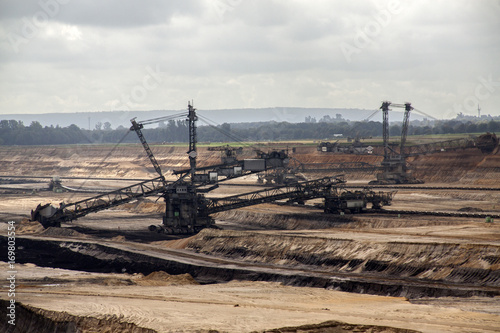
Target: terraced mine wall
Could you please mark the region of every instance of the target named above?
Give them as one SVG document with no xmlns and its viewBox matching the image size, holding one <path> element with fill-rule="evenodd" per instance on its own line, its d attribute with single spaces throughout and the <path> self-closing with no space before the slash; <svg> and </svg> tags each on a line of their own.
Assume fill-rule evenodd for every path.
<svg viewBox="0 0 500 333">
<path fill-rule="evenodd" d="M 156 173 L 141 145 L 126 145 L 114 147 L 110 145 L 105 146 L 95 145 L 40 146 L 14 147 L 6 146 L 0 146 L 0 169 L 3 174 L 16 175 L 80 177 L 112 177 L 135 178 L 151 178 L 156 177 Z M 187 147 L 157 146 L 152 147 L 159 164 L 166 170 L 170 168 L 186 168 L 189 164 L 186 153 Z M 220 164 L 220 152 L 211 152 L 204 150 L 200 152 L 199 167 L 206 165 Z"/>
<path fill-rule="evenodd" d="M 423 242 L 380 242 L 325 238 L 320 237 L 272 235 L 260 233 L 256 235 L 232 231 L 221 231 L 203 230 L 187 246 L 199 252 L 256 263 L 278 264 L 295 267 L 300 266 L 319 267 L 332 273 L 365 274 L 380 278 L 406 278 L 410 281 L 421 281 L 442 283 L 496 287 L 500 287 L 500 246 L 486 245 Z"/>
<path fill-rule="evenodd" d="M 59 312 L 51 311 L 35 308 L 18 303 L 16 303 L 16 326 L 11 325 L 4 320 L 0 321 L 0 331 L 8 333 L 23 333 L 27 332 L 48 333 L 94 332 L 96 333 L 105 332 L 156 333 L 156 331 L 149 329 L 139 327 L 132 323 L 122 322 L 114 316 L 108 316 L 108 318 L 99 318 L 74 316 L 64 312 Z M 9 301 L 0 299 L 0 316 L 6 318 Z"/>
<path fill-rule="evenodd" d="M 427 182 L 454 183 L 458 183 L 466 185 L 485 185 L 489 186 L 500 185 L 500 152 L 498 148 L 491 154 L 484 154 L 478 149 L 469 149 L 451 152 L 443 152 L 430 155 L 425 155 L 419 156 L 409 160 L 414 167 L 417 178 L 423 179 Z"/>
<path fill-rule="evenodd" d="M 405 250 L 407 254 L 400 263 L 391 264 L 383 260 L 357 259 L 353 257 L 349 260 L 337 258 L 333 255 L 323 255 L 311 248 L 308 255 L 300 255 L 302 250 L 315 244 L 305 241 L 305 245 L 298 244 L 299 240 L 292 240 L 287 247 L 280 246 L 279 239 L 286 241 L 286 237 L 278 236 L 266 254 L 258 253 L 258 249 L 247 244 L 243 245 L 233 242 L 234 246 L 212 250 L 226 256 L 238 256 L 239 261 L 242 257 L 245 263 L 224 259 L 208 257 L 187 251 L 169 250 L 165 249 L 155 252 L 150 248 L 136 248 L 131 244 L 99 244 L 91 242 L 31 238 L 26 236 L 17 238 L 17 245 L 23 248 L 16 259 L 20 263 L 32 263 L 41 266 L 97 272 L 120 272 L 149 274 L 154 271 L 161 270 L 173 275 L 177 274 L 190 273 L 199 283 L 218 283 L 233 280 L 266 281 L 279 282 L 289 285 L 315 287 L 333 289 L 342 291 L 392 296 L 402 296 L 410 298 L 450 296 L 466 297 L 473 296 L 500 296 L 499 288 L 500 272 L 464 265 L 454 269 L 435 257 L 435 266 L 423 264 L 411 263 L 410 253 L 419 253 L 417 248 L 410 243 Z M 208 249 L 214 235 L 209 232 L 204 232 L 191 243 L 192 248 L 198 248 L 204 243 L 203 248 Z M 484 256 L 497 266 L 499 261 L 498 249 L 490 248 L 491 256 Z M 340 245 L 349 248 L 348 242 L 332 241 L 328 249 L 335 253 L 334 247 Z M 6 240 L 1 238 L 0 249 L 5 252 Z M 278 258 L 271 261 L 282 260 L 279 264 L 270 263 L 270 258 Z M 386 255 L 391 257 L 392 248 L 387 251 Z M 403 261 L 409 261 L 407 265 L 403 265 Z M 443 254 L 451 249 L 444 249 Z M 224 234 L 216 237 L 224 238 Z"/>
<path fill-rule="evenodd" d="M 77 177 L 93 176 L 99 177 L 148 178 L 156 177 L 155 171 L 142 147 L 138 145 L 123 145 L 119 147 L 92 145 L 44 146 L 10 147 L 0 146 L 0 168 L 2 174 L 19 175 Z M 427 182 L 479 185 L 500 185 L 500 149 L 496 149 L 492 154 L 483 154 L 478 148 L 436 153 L 408 158 L 415 176 Z M 382 160 L 382 156 L 322 153 L 317 151 L 315 146 L 298 147 L 293 157 L 303 163 L 327 163 L 362 162 L 378 166 Z M 152 149 L 159 163 L 166 171 L 170 169 L 180 169 L 188 167 L 188 159 L 186 155 L 186 147 L 176 147 L 164 145 L 154 145 Z M 220 152 L 210 151 L 203 147 L 199 150 L 198 167 L 220 164 Z M 352 172 L 346 175 L 346 180 L 374 180 L 374 172 Z M 246 149 L 240 158 L 251 158 L 255 156 L 254 152 Z M 268 149 L 271 150 L 274 146 L 270 145 Z M 315 174 L 310 175 L 313 179 Z"/>
<path fill-rule="evenodd" d="M 309 229 L 322 229 L 352 223 L 353 219 L 351 216 L 326 215 L 321 212 L 313 213 L 309 212 L 307 215 L 302 213 L 290 213 L 290 212 L 279 214 L 273 213 L 261 212 L 254 210 L 250 211 L 248 210 L 241 209 L 237 210 L 232 210 L 219 213 L 212 215 L 217 220 L 236 221 L 242 225 L 270 230 L 286 230 Z"/>
</svg>

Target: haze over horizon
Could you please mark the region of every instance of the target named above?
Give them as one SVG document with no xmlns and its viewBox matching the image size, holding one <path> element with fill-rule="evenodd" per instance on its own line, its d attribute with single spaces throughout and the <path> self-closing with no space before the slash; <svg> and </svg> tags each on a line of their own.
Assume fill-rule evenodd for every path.
<svg viewBox="0 0 500 333">
<path fill-rule="evenodd" d="M 458 112 L 476 116 L 479 103 L 483 114 L 500 115 L 500 19 L 500 0 L 466 1 L 370 1 L 362 2 L 317 0 L 271 1 L 216 0 L 130 1 L 87 1 L 53 0 L 29 1 L 0 0 L 0 115 L 75 112 L 159 110 L 182 110 L 191 99 L 200 110 L 256 109 L 283 106 L 294 108 L 330 108 L 377 109 L 383 99 L 399 103 L 410 101 L 417 108 L 437 118 L 454 118 Z"/>
</svg>

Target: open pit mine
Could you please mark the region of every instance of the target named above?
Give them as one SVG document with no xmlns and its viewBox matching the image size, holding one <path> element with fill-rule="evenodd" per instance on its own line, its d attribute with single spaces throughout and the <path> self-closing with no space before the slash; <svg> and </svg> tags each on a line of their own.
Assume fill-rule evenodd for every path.
<svg viewBox="0 0 500 333">
<path fill-rule="evenodd" d="M 325 143 L 268 143 L 257 148 L 209 145 L 197 143 L 197 112 L 191 105 L 179 116 L 189 124 L 189 145 L 149 144 L 141 129 L 155 122 L 171 119 L 131 120 L 130 134 L 137 135 L 141 144 L 57 146 L 0 146 L 0 246 L 4 261 L 0 262 L 2 283 L 0 331 L 6 332 L 494 332 L 500 329 L 500 153 L 496 136 L 488 133 L 478 137 L 417 146 L 408 144 L 404 128 L 399 146 L 390 145 L 386 136 L 379 147 L 348 149 Z M 399 105 L 385 102 L 380 109 L 386 114 L 390 107 L 403 107 L 408 118 L 413 108 L 409 103 Z"/>
</svg>

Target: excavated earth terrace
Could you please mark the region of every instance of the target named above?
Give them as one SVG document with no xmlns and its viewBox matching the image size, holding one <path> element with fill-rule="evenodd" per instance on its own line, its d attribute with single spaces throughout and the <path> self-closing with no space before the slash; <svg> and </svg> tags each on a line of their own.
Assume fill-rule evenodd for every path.
<svg viewBox="0 0 500 333">
<path fill-rule="evenodd" d="M 164 207 L 160 199 L 152 197 L 89 215 L 58 228 L 43 229 L 37 222 L 28 222 L 30 211 L 40 203 L 74 202 L 93 195 L 92 191 L 118 188 L 157 176 L 140 145 L 104 146 L 0 147 L 0 252 L 8 253 L 8 221 L 14 221 L 16 228 L 16 296 L 17 326 L 5 323 L 9 285 L 3 282 L 0 305 L 2 331 L 11 332 L 416 332 L 494 332 L 500 327 L 500 221 L 469 217 L 366 213 L 340 216 L 324 213 L 315 206 L 317 199 L 304 206 L 265 204 L 214 214 L 218 229 L 206 229 L 193 236 L 171 236 L 148 232 L 147 226 L 160 223 Z M 389 210 L 500 213 L 500 152 L 486 155 L 475 149 L 412 157 L 409 161 L 416 177 L 426 181 L 419 189 L 399 189 Z M 380 162 L 379 156 L 320 153 L 312 146 L 300 145 L 292 156 L 303 163 Z M 187 167 L 186 147 L 152 146 L 158 161 L 165 171 Z M 253 191 L 259 188 L 256 175 L 230 181 L 209 195 L 222 196 Z M 60 176 L 67 187 L 88 189 L 88 193 L 43 191 L 49 179 L 34 178 Z M 220 164 L 220 153 L 199 148 L 199 166 Z M 371 172 L 345 174 L 348 184 L 365 184 L 376 176 Z M 7 281 L 9 263 L 0 262 L 0 279 Z M 309 179 L 333 175 L 303 173 Z M 246 149 L 240 158 L 253 158 L 253 151 Z M 474 189 L 480 186 L 499 190 L 485 191 Z M 466 190 L 454 190 L 449 187 L 470 187 Z M 269 144 L 264 150 L 278 147 Z"/>
</svg>

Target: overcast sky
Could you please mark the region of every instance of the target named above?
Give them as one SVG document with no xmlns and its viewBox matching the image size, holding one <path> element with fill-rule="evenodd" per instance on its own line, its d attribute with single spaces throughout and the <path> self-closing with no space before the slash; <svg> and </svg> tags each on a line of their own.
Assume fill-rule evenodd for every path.
<svg viewBox="0 0 500 333">
<path fill-rule="evenodd" d="M 438 118 L 453 118 L 458 113 L 477 114 L 477 102 L 485 114 L 500 115 L 500 0 L 469 1 L 465 0 L 372 1 L 332 0 L 177 0 L 164 1 L 96 0 L 42 0 L 38 1 L 0 0 L 0 114 L 132 110 L 184 109 L 189 99 L 201 110 L 218 109 L 276 107 L 348 108 L 377 109 L 383 99 L 398 103 L 409 101 L 417 108 Z"/>
</svg>

